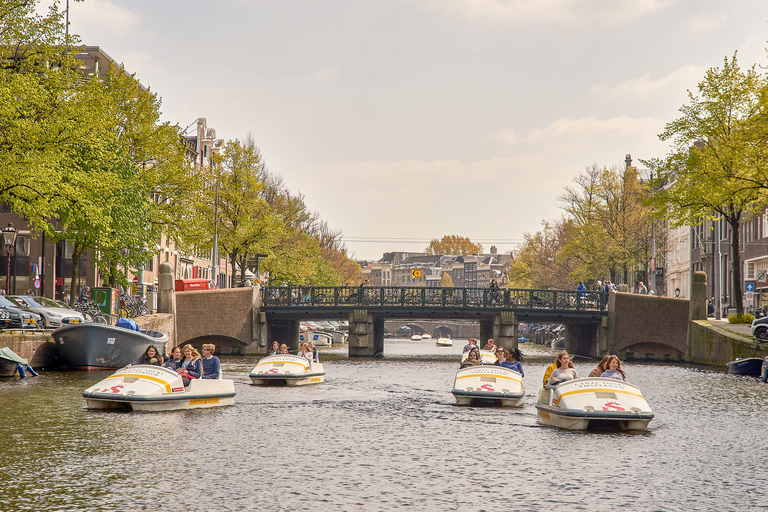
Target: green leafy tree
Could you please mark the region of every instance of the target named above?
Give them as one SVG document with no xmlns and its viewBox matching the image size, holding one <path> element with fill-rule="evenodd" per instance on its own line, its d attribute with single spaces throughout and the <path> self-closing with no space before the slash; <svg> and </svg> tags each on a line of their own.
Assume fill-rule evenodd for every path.
<svg viewBox="0 0 768 512">
<path fill-rule="evenodd" d="M 442 287 L 447 288 L 452 288 L 454 285 L 453 280 L 449 272 L 443 272 L 439 283 L 441 288 Z"/>
<path fill-rule="evenodd" d="M 426 254 L 437 255 L 441 254 L 452 255 L 468 255 L 481 254 L 483 250 L 483 246 L 479 244 L 473 244 L 469 238 L 453 235 L 446 235 L 439 239 L 433 239 L 425 250 Z"/>
<path fill-rule="evenodd" d="M 650 199 L 650 203 L 675 226 L 698 224 L 703 219 L 718 220 L 722 218 L 731 230 L 730 262 L 731 261 L 733 297 L 738 314 L 743 313 L 740 246 L 740 226 L 743 213 L 754 211 L 758 207 L 761 194 L 759 189 L 745 184 L 755 173 L 754 142 L 760 131 L 753 129 L 763 110 L 762 100 L 766 90 L 766 78 L 756 72 L 754 66 L 746 70 L 740 69 L 735 53 L 732 59 L 725 58 L 722 68 L 710 68 L 698 86 L 699 97 L 689 91 L 689 102 L 680 109 L 681 117 L 668 124 L 659 136 L 661 140 L 671 141 L 672 149 L 669 157 L 646 162 L 657 174 L 654 184 L 659 190 Z"/>
<path fill-rule="evenodd" d="M 572 287 L 572 279 L 570 275 L 572 271 L 571 261 L 567 258 L 563 258 L 561 254 L 563 248 L 567 242 L 563 224 L 544 221 L 542 230 L 534 234 L 524 233 L 524 242 L 517 252 L 510 268 L 509 287 L 518 288 L 566 289 Z"/>
</svg>

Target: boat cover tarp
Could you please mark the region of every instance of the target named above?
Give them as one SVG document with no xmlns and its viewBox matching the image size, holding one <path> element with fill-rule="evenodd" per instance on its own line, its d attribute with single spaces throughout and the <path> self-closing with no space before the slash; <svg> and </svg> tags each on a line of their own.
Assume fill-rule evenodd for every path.
<svg viewBox="0 0 768 512">
<path fill-rule="evenodd" d="M 116 324 L 116 327 L 119 327 L 131 330 L 140 332 L 141 331 L 137 323 L 133 319 L 129 318 L 120 318 Z"/>
<path fill-rule="evenodd" d="M 4 359 L 25 365 L 28 365 L 28 360 L 18 355 L 9 348 L 7 347 L 0 347 L 0 358 Z"/>
</svg>

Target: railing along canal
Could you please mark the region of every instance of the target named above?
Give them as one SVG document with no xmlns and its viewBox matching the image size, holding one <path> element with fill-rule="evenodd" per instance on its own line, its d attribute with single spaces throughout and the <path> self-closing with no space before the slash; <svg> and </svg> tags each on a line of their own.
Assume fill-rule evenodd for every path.
<svg viewBox="0 0 768 512">
<path fill-rule="evenodd" d="M 262 304 L 267 307 L 294 307 L 309 306 L 313 307 L 386 308 L 455 308 L 563 310 L 568 311 L 602 311 L 606 309 L 607 301 L 607 293 L 596 291 L 555 290 L 497 288 L 464 288 L 384 287 L 368 286 L 364 287 L 282 286 L 272 287 L 262 287 Z"/>
</svg>

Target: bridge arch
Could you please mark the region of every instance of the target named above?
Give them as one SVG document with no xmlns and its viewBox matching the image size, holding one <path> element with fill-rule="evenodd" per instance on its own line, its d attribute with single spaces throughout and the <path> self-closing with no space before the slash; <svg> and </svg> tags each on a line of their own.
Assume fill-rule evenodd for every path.
<svg viewBox="0 0 768 512">
<path fill-rule="evenodd" d="M 216 348 L 214 355 L 220 354 L 231 355 L 241 355 L 243 351 L 243 348 L 248 346 L 239 340 L 225 335 L 202 335 L 186 341 L 181 345 L 192 344 L 198 351 L 203 344 L 214 344 Z"/>
</svg>

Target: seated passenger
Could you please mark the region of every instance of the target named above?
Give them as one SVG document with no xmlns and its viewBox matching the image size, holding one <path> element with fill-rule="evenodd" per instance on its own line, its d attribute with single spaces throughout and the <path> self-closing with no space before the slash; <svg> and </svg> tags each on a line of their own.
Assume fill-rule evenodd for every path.
<svg viewBox="0 0 768 512">
<path fill-rule="evenodd" d="M 591 371 L 588 377 L 600 377 L 608 368 L 608 362 L 611 356 L 606 354 L 602 359 L 598 365 Z"/>
<path fill-rule="evenodd" d="M 577 379 L 578 375 L 571 362 L 570 357 L 566 351 L 560 351 L 556 360 L 557 367 L 552 372 L 548 382 L 547 381 L 546 389 L 554 389 L 559 384 L 568 380 Z"/>
<path fill-rule="evenodd" d="M 311 350 L 309 348 L 307 343 L 303 343 L 297 355 L 305 358 L 311 363 L 313 360 L 313 354 Z"/>
<path fill-rule="evenodd" d="M 474 348 L 478 348 L 476 339 L 472 337 L 468 339 L 468 342 L 463 348 L 462 354 L 468 352 Z"/>
<path fill-rule="evenodd" d="M 181 359 L 182 353 L 180 347 L 174 347 L 171 353 L 171 357 L 163 366 L 174 371 L 178 369 L 181 363 Z"/>
<path fill-rule="evenodd" d="M 183 356 L 176 371 L 181 375 L 185 387 L 189 385 L 191 379 L 200 378 L 202 369 L 200 358 L 201 357 L 197 350 L 189 344 L 183 346 L 182 353 Z"/>
<path fill-rule="evenodd" d="M 609 356 L 608 369 L 600 375 L 602 377 L 611 378 L 623 381 L 626 381 L 626 374 L 621 368 L 621 362 L 617 356 L 613 355 Z"/>
<path fill-rule="evenodd" d="M 290 353 L 286 344 L 281 344 L 280 347 L 280 354 L 290 354 Z"/>
<path fill-rule="evenodd" d="M 221 367 L 219 358 L 213 355 L 216 346 L 213 344 L 204 344 L 202 347 L 203 354 L 202 361 L 202 379 L 218 379 L 220 376 Z"/>
<path fill-rule="evenodd" d="M 545 373 L 543 379 L 543 388 L 546 389 L 546 386 L 552 373 L 557 367 L 557 363 L 552 363 L 546 368 Z"/>
<path fill-rule="evenodd" d="M 163 362 L 163 357 L 158 352 L 154 345 L 149 345 L 143 354 L 135 361 L 130 365 L 149 365 L 162 366 Z"/>
<path fill-rule="evenodd" d="M 489 350 L 487 351 L 495 352 L 497 347 L 494 342 L 493 338 L 489 338 L 483 348 L 483 350 Z"/>
<path fill-rule="evenodd" d="M 506 364 L 502 365 L 518 372 L 524 377 L 524 372 L 521 364 L 523 356 L 519 349 L 511 350 L 505 348 L 504 353 Z"/>
<path fill-rule="evenodd" d="M 313 362 L 318 363 L 319 363 L 319 356 L 317 348 L 315 346 L 314 341 L 309 341 L 307 344 L 309 349 L 311 350 L 313 358 Z"/>
<path fill-rule="evenodd" d="M 267 356 L 271 356 L 276 355 L 280 353 L 280 346 L 278 342 L 277 341 L 273 341 L 271 348 L 268 352 Z"/>
<path fill-rule="evenodd" d="M 460 369 L 466 367 L 482 365 L 482 362 L 480 356 L 479 350 L 476 346 L 475 348 L 471 349 L 468 354 L 466 359 L 460 364 Z"/>
</svg>

